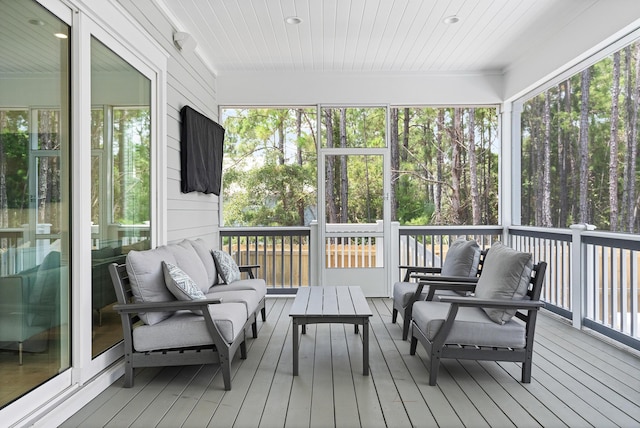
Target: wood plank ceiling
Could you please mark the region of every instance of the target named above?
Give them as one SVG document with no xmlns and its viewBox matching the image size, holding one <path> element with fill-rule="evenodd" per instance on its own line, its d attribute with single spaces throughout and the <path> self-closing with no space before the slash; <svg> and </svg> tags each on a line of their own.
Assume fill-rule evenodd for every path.
<svg viewBox="0 0 640 428">
<path fill-rule="evenodd" d="M 157 0 L 179 31 L 189 32 L 198 43 L 197 51 L 218 73 L 274 71 L 331 72 L 489 73 L 502 72 L 529 50 L 553 42 L 554 36 L 567 24 L 601 0 L 314 0 L 180 0 Z M 286 24 L 285 17 L 297 16 L 303 21 L 298 25 Z M 459 22 L 447 25 L 443 20 L 450 16 L 458 16 Z"/>
</svg>

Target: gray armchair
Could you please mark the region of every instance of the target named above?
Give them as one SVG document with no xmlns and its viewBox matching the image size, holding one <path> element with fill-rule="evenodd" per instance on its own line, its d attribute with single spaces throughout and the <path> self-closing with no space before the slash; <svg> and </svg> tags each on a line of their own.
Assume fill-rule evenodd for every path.
<svg viewBox="0 0 640 428">
<path fill-rule="evenodd" d="M 415 356 L 418 341 L 426 349 L 430 362 L 430 385 L 436 385 L 440 361 L 443 358 L 522 362 L 522 383 L 530 383 L 535 327 L 538 310 L 545 305 L 539 300 L 546 270 L 546 262 L 541 262 L 533 267 L 531 255 L 513 250 L 498 243 L 494 245 L 485 260 L 483 271 L 475 288 L 475 296 L 436 296 L 434 301 L 414 302 L 411 325 L 412 331 L 410 354 Z M 432 290 L 440 287 L 451 288 L 452 284 L 426 281 Z"/>
<path fill-rule="evenodd" d="M 426 300 L 431 300 L 433 296 L 433 290 L 429 296 L 429 286 L 425 287 L 426 283 L 418 281 L 430 279 L 449 282 L 468 282 L 475 284 L 482 268 L 482 263 L 487 251 L 481 251 L 476 241 L 459 238 L 450 246 L 442 267 L 400 266 L 401 269 L 407 269 L 402 281 L 396 282 L 393 287 L 393 300 L 392 323 L 396 323 L 398 313 L 402 312 L 403 324 L 402 337 L 405 341 L 408 336 L 413 304 L 417 301 Z M 459 287 L 448 290 L 443 289 L 439 292 L 443 294 L 456 295 L 456 291 L 463 294 L 467 291 Z"/>
</svg>

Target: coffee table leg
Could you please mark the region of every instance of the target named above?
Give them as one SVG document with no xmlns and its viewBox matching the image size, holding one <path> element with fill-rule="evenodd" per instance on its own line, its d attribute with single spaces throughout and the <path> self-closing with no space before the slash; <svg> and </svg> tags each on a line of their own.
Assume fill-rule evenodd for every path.
<svg viewBox="0 0 640 428">
<path fill-rule="evenodd" d="M 293 327 L 292 331 L 293 337 L 293 376 L 298 376 L 298 350 L 299 346 L 298 341 L 298 321 L 294 316 L 293 321 Z M 304 330 L 304 324 L 303 327 Z"/>
<path fill-rule="evenodd" d="M 369 375 L 369 320 L 365 317 L 363 321 L 363 375 Z"/>
</svg>

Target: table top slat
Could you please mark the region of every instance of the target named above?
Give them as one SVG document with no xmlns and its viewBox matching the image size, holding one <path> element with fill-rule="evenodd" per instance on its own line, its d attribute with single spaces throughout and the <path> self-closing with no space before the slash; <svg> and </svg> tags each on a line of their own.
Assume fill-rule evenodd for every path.
<svg viewBox="0 0 640 428">
<path fill-rule="evenodd" d="M 372 315 L 372 312 L 360 287 L 352 286 L 348 288 L 350 291 L 355 313 L 363 315 Z"/>
<path fill-rule="evenodd" d="M 341 313 L 339 310 L 338 300 L 335 287 L 322 287 L 324 292 L 323 299 L 323 315 L 327 316 L 332 315 L 340 315 Z"/>
<path fill-rule="evenodd" d="M 310 288 L 306 287 L 304 288 L 298 288 L 296 296 L 289 312 L 290 316 L 295 315 L 304 315 L 307 310 L 307 306 L 310 294 Z"/>
<path fill-rule="evenodd" d="M 309 287 L 310 291 L 309 299 L 306 310 L 306 315 L 323 315 L 323 296 L 324 292 L 323 287 Z"/>
<path fill-rule="evenodd" d="M 337 298 L 338 300 L 338 305 L 341 315 L 355 315 L 356 313 L 352 300 L 350 290 L 348 290 L 352 287 L 336 287 Z"/>
</svg>

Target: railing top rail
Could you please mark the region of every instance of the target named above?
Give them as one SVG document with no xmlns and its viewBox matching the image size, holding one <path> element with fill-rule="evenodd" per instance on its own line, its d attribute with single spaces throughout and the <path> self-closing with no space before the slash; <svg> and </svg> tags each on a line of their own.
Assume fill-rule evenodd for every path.
<svg viewBox="0 0 640 428">
<path fill-rule="evenodd" d="M 479 234 L 477 233 L 486 234 L 500 234 L 504 231 L 504 226 L 492 225 L 466 225 L 462 226 L 399 226 L 399 231 L 400 235 L 427 234 Z"/>
<path fill-rule="evenodd" d="M 220 235 L 221 237 L 242 236 L 309 236 L 311 229 L 308 227 L 295 226 L 293 227 L 223 227 L 219 229 Z"/>
<path fill-rule="evenodd" d="M 625 249 L 640 251 L 640 235 L 636 234 L 627 234 L 621 233 L 588 231 L 581 234 L 582 243 L 589 244 Z"/>
<path fill-rule="evenodd" d="M 510 235 L 520 236 L 524 236 L 547 239 L 554 239 L 552 240 L 571 242 L 572 240 L 572 233 L 571 229 L 538 227 L 524 226 L 509 226 L 508 229 Z"/>
</svg>

